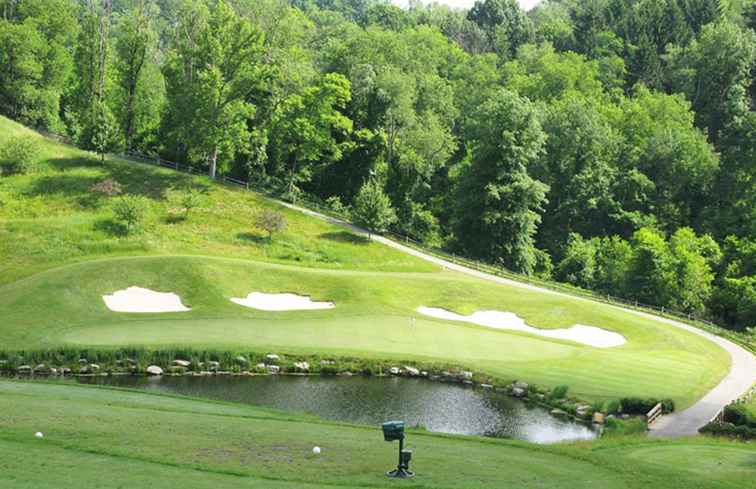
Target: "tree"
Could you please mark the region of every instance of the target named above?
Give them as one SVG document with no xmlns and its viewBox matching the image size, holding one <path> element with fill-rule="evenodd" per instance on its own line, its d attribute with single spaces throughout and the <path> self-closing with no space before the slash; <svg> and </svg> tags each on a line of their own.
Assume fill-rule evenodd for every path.
<svg viewBox="0 0 756 489">
<path fill-rule="evenodd" d="M 116 199 L 113 203 L 112 208 L 116 221 L 122 224 L 127 234 L 135 230 L 140 223 L 144 220 L 148 207 L 147 201 L 144 197 L 132 195 L 125 195 Z"/>
<path fill-rule="evenodd" d="M 504 60 L 510 59 L 521 45 L 531 41 L 534 36 L 533 27 L 529 19 L 516 0 L 477 0 L 468 13 L 468 18 L 482 28 L 487 34 L 490 50 L 495 52 Z"/>
<path fill-rule="evenodd" d="M 17 174 L 24 174 L 33 170 L 39 156 L 39 146 L 36 140 L 27 136 L 17 136 L 7 141 L 0 149 L 0 173 L 8 175 Z"/>
<path fill-rule="evenodd" d="M 72 0 L 7 0 L 0 2 L 3 11 L 0 22 L 0 112 L 31 125 L 57 131 L 63 131 L 59 115 L 61 98 L 69 83 L 72 70 L 72 61 L 70 49 L 78 29 L 75 15 L 77 6 Z"/>
<path fill-rule="evenodd" d="M 225 0 L 217 0 L 209 10 L 202 4 L 183 2 L 173 34 L 173 41 L 164 70 L 167 85 L 168 105 L 164 124 L 174 143 L 185 148 L 190 160 L 203 160 L 208 162 L 208 171 L 211 178 L 215 178 L 218 169 L 233 159 L 236 153 L 247 149 L 250 136 L 248 121 L 254 116 L 255 108 L 250 97 L 259 90 L 266 76 L 263 60 L 263 35 L 246 19 L 237 14 Z"/>
<path fill-rule="evenodd" d="M 470 160 L 463 170 L 458 182 L 455 230 L 457 242 L 471 253 L 482 258 L 499 262 L 515 271 L 529 274 L 533 272 L 536 260 L 534 238 L 546 198 L 548 186 L 530 176 L 529 169 L 543 154 L 546 137 L 537 118 L 535 109 L 530 101 L 502 88 L 478 110 L 473 122 Z"/>
<path fill-rule="evenodd" d="M 326 166 L 330 163 L 341 159 L 344 149 L 348 144 L 347 136 L 352 132 L 352 121 L 340 112 L 351 99 L 349 80 L 339 74 L 329 73 L 322 78 L 317 85 L 306 89 L 304 93 L 292 95 L 282 103 L 282 107 L 275 118 L 271 134 L 272 156 L 287 184 L 287 192 L 293 198 L 299 191 L 299 185 L 310 180 L 313 174 L 315 165 Z"/>
<path fill-rule="evenodd" d="M 584 240 L 578 233 L 571 233 L 567 241 L 563 258 L 556 267 L 556 279 L 567 282 L 583 288 L 590 289 L 594 287 L 596 272 L 596 256 L 597 252 L 594 241 L 588 240 Z"/>
<path fill-rule="evenodd" d="M 284 216 L 282 213 L 268 209 L 258 212 L 255 218 L 256 227 L 262 229 L 268 233 L 268 240 L 271 240 L 274 233 L 280 232 L 284 230 L 286 226 L 286 221 Z"/>
<path fill-rule="evenodd" d="M 376 179 L 370 178 L 362 187 L 356 196 L 352 205 L 352 218 L 356 224 L 366 228 L 370 232 L 383 233 L 396 221 L 396 215 L 388 197 L 384 192 L 382 187 Z"/>
<path fill-rule="evenodd" d="M 140 125 L 150 124 L 141 120 L 146 112 L 155 114 L 160 107 L 144 110 L 144 105 L 137 98 L 149 98 L 148 103 L 159 104 L 155 97 L 149 97 L 144 85 L 150 81 L 148 70 L 155 64 L 153 59 L 157 46 L 157 33 L 153 25 L 153 19 L 156 15 L 147 0 L 134 0 L 135 4 L 119 17 L 116 27 L 115 51 L 116 55 L 115 65 L 117 76 L 117 84 L 121 92 L 122 101 L 120 105 L 121 123 L 126 149 L 131 150 Z"/>
<path fill-rule="evenodd" d="M 707 131 L 710 139 L 715 142 L 719 140 L 724 129 L 749 110 L 748 89 L 751 82 L 751 74 L 756 58 L 756 32 L 742 28 L 729 22 L 723 21 L 705 26 L 701 32 L 699 38 L 686 47 L 674 49 L 669 56 L 671 84 L 673 90 L 685 93 L 690 101 L 695 112 L 697 126 Z"/>
</svg>

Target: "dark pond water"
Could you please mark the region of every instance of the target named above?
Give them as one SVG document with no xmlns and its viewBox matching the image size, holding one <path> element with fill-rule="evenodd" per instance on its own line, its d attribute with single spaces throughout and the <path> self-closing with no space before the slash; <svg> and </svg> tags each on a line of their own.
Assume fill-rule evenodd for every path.
<svg viewBox="0 0 756 489">
<path fill-rule="evenodd" d="M 513 438 L 536 443 L 546 443 L 595 438 L 596 432 L 589 426 L 572 421 L 553 417 L 543 408 L 529 406 L 506 395 L 488 390 L 425 380 L 392 377 L 382 378 L 351 377 L 345 378 L 282 376 L 236 377 L 145 377 L 116 376 L 108 377 L 80 378 L 80 382 L 153 390 L 169 393 L 264 406 L 289 411 L 310 413 L 329 420 L 377 425 L 387 420 L 402 419 L 410 426 L 420 425 L 431 431 L 458 434 Z"/>
</svg>

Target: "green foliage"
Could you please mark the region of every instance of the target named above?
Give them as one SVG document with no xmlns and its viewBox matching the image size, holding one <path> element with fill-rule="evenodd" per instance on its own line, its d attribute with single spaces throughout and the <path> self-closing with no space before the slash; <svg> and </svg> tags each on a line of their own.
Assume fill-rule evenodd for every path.
<svg viewBox="0 0 756 489">
<path fill-rule="evenodd" d="M 375 178 L 367 180 L 358 193 L 352 205 L 352 210 L 351 214 L 354 221 L 358 224 L 373 232 L 380 233 L 385 232 L 392 223 L 396 222 L 396 214 L 387 195 L 384 192 L 379 182 Z"/>
<path fill-rule="evenodd" d="M 648 427 L 645 421 L 639 418 L 633 418 L 626 420 L 624 420 L 615 417 L 606 419 L 605 428 L 601 436 L 612 438 L 610 437 L 618 437 L 634 435 L 644 434 L 648 431 Z"/>
<path fill-rule="evenodd" d="M 272 239 L 273 234 L 283 231 L 286 226 L 286 221 L 283 215 L 279 212 L 269 209 L 265 209 L 258 213 L 255 218 L 255 226 L 265 231 L 268 233 L 268 240 Z"/>
<path fill-rule="evenodd" d="M 20 174 L 24 174 L 32 172 L 35 168 L 40 156 L 40 149 L 38 141 L 34 138 L 28 135 L 13 137 L 0 147 L 0 173 L 7 175 Z"/>
<path fill-rule="evenodd" d="M 112 207 L 114 217 L 116 221 L 124 226 L 126 233 L 130 233 L 134 231 L 144 219 L 148 210 L 148 202 L 144 197 L 133 195 L 125 195 L 114 200 Z"/>
<path fill-rule="evenodd" d="M 656 399 L 627 398 L 623 398 L 620 400 L 621 412 L 626 414 L 641 415 L 645 415 L 660 402 Z"/>
<path fill-rule="evenodd" d="M 566 385 L 559 385 L 552 390 L 550 394 L 550 398 L 553 399 L 564 399 L 566 396 L 569 389 L 570 388 Z"/>
<path fill-rule="evenodd" d="M 529 169 L 542 154 L 546 137 L 537 119 L 535 110 L 529 101 L 512 92 L 503 89 L 480 107 L 472 124 L 471 132 L 473 136 L 471 161 L 464 169 L 459 181 L 455 237 L 466 249 L 483 258 L 497 260 L 514 271 L 531 274 L 534 270 L 536 260 L 534 238 L 548 187 L 529 175 Z"/>
</svg>

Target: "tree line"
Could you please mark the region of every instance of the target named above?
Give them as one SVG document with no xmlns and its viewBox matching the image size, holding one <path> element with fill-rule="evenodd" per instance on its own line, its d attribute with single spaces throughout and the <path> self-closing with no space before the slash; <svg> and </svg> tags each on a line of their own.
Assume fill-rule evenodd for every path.
<svg viewBox="0 0 756 489">
<path fill-rule="evenodd" d="M 526 13 L 512 0 L 480 0 L 468 11 L 414 1 L 404 10 L 384 0 L 0 0 L 0 112 L 26 124 L 69 135 L 79 146 L 103 153 L 133 149 L 193 165 L 214 175 L 225 174 L 279 190 L 292 200 L 306 192 L 341 210 L 355 206 L 362 221 L 378 231 L 388 227 L 419 240 L 524 273 L 554 279 L 617 296 L 706 316 L 738 329 L 756 325 L 756 2 L 749 0 L 548 0 Z"/>
</svg>

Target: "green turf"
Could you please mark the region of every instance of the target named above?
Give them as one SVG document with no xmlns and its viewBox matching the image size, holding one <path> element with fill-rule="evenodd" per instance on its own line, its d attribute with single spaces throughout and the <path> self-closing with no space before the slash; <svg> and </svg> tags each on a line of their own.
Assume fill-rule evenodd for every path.
<svg viewBox="0 0 756 489">
<path fill-rule="evenodd" d="M 588 399 L 618 398 L 624 396 L 671 397 L 684 407 L 700 397 L 722 377 L 729 366 L 726 353 L 701 337 L 600 304 L 485 282 L 453 272 L 425 273 L 389 273 L 319 270 L 237 260 L 202 257 L 131 257 L 74 264 L 39 274 L 0 288 L 0 311 L 4 311 L 0 331 L 7 349 L 41 348 L 74 345 L 102 347 L 131 345 L 153 347 L 186 346 L 300 353 L 353 355 L 374 358 L 451 361 L 507 379 L 523 379 L 545 386 L 568 384 L 572 394 Z M 585 323 L 616 331 L 626 336 L 628 343 L 620 348 L 601 349 L 519 333 L 492 330 L 462 323 L 426 319 L 413 311 L 420 305 L 441 306 L 466 313 L 483 308 L 514 311 L 535 327 L 553 328 Z M 178 293 L 193 311 L 167 314 L 115 314 L 106 308 L 101 296 L 134 285 Z M 260 312 L 231 303 L 230 297 L 243 297 L 253 291 L 277 292 L 290 291 L 336 302 L 336 308 L 326 311 Z"/>
<path fill-rule="evenodd" d="M 631 488 L 747 488 L 756 476 L 756 446 L 710 441 L 665 442 L 642 440 L 549 446 L 536 446 L 514 441 L 449 436 L 410 431 L 407 444 L 413 451 L 417 479 L 403 483 L 389 480 L 382 474 L 394 464 L 396 445 L 383 442 L 379 427 L 337 424 L 253 407 L 94 387 L 0 381 L 0 487 L 76 489 L 131 487 L 171 488 L 178 487 L 252 487 L 267 488 L 378 487 L 457 488 L 587 488 L 608 489 Z M 310 454 L 314 444 L 323 447 L 320 457 Z M 37 430 L 46 434 L 42 440 L 32 436 Z"/>
<path fill-rule="evenodd" d="M 147 165 L 109 159 L 103 164 L 93 154 L 47 140 L 0 115 L 0 147 L 10 136 L 23 135 L 37 139 L 42 152 L 39 169 L 30 175 L 0 177 L 0 285 L 39 271 L 66 263 L 102 256 L 132 254 L 198 254 L 243 258 L 324 268 L 387 271 L 435 271 L 438 267 L 387 247 L 357 239 L 340 228 L 282 207 L 254 193 L 211 184 L 209 180 Z M 150 211 L 141 233 L 124 237 L 113 231 L 110 198 L 89 192 L 92 185 L 105 179 L 114 179 L 122 185 L 125 193 L 147 196 L 150 202 Z M 165 198 L 170 189 L 200 188 L 207 194 L 202 208 L 194 210 L 188 220 L 174 222 L 169 211 L 174 208 Z M 265 238 L 266 234 L 254 227 L 254 215 L 263 208 L 274 208 L 285 214 L 287 229 L 269 241 Z"/>
<path fill-rule="evenodd" d="M 684 408 L 716 384 L 729 369 L 729 357 L 718 347 L 694 335 L 595 303 L 501 286 L 449 272 L 385 246 L 365 240 L 332 225 L 282 207 L 254 193 L 211 184 L 207 179 L 119 160 L 98 161 L 92 154 L 46 139 L 6 119 L 0 118 L 0 142 L 20 133 L 38 139 L 42 152 L 39 169 L 33 175 L 0 177 L 0 348 L 14 350 L 76 345 L 106 348 L 127 345 L 153 347 L 184 346 L 351 355 L 374 358 L 456 362 L 508 380 L 518 378 L 549 387 L 567 383 L 572 394 L 590 400 L 628 396 L 672 398 Z M 467 314 L 481 308 L 515 312 L 536 327 L 550 328 L 586 324 L 621 332 L 629 339 L 627 346 L 604 350 L 517 333 L 492 331 L 472 326 L 419 318 L 411 328 L 414 311 L 420 305 L 443 307 Z M 106 309 L 100 296 L 134 285 L 179 293 L 192 312 L 157 315 L 111 313 Z M 147 196 L 151 206 L 142 231 L 126 237 L 113 231 L 109 198 L 94 196 L 89 187 L 107 177 L 119 181 L 127 192 Z M 228 300 L 258 290 L 270 292 L 293 291 L 337 302 L 333 311 L 277 313 L 258 313 L 233 304 Z M 172 188 L 201 187 L 207 194 L 205 205 L 184 222 L 169 219 L 172 204 L 164 198 Z M 287 230 L 269 241 L 253 225 L 253 215 L 262 208 L 279 208 L 288 222 Z"/>
</svg>

